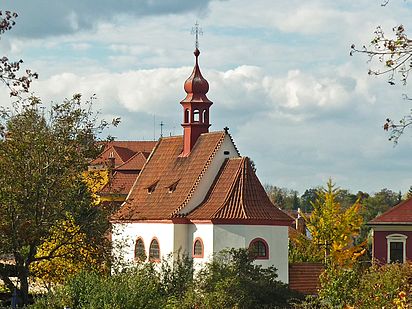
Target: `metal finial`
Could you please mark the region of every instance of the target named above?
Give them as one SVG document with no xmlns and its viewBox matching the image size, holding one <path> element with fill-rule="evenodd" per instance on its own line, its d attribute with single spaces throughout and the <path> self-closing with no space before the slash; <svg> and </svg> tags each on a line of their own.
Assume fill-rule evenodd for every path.
<svg viewBox="0 0 412 309">
<path fill-rule="evenodd" d="M 203 35 L 203 33 L 202 29 L 199 25 L 197 21 L 196 22 L 194 27 L 192 27 L 191 34 L 194 35 L 195 35 L 195 48 L 198 49 L 199 47 L 199 35 Z"/>
</svg>

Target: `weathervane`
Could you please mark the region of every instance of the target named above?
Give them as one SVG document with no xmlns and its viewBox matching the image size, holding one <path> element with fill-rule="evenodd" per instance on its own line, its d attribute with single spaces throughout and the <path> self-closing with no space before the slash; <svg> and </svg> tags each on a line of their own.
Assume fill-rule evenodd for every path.
<svg viewBox="0 0 412 309">
<path fill-rule="evenodd" d="M 196 22 L 194 27 L 192 27 L 191 34 L 194 35 L 195 35 L 195 46 L 197 50 L 199 47 L 199 35 L 203 35 L 203 32 L 197 21 Z"/>
</svg>

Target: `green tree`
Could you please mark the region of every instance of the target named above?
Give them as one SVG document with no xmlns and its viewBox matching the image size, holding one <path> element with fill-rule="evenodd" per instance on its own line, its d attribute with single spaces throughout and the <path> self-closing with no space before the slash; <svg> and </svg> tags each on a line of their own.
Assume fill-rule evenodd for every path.
<svg viewBox="0 0 412 309">
<path fill-rule="evenodd" d="M 265 189 L 268 196 L 273 203 L 277 205 L 282 209 L 287 210 L 296 210 L 300 207 L 301 203 L 300 199 L 298 196 L 298 192 L 294 190 L 292 190 L 285 188 L 281 188 L 276 186 L 270 185 L 265 185 Z"/>
<path fill-rule="evenodd" d="M 344 209 L 337 200 L 340 190 L 334 186 L 331 179 L 327 184 L 327 188 L 319 191 L 316 202 L 312 203 L 313 209 L 311 216 L 307 217 L 303 214 L 308 229 L 312 236 L 313 241 L 324 253 L 325 259 L 333 264 L 343 266 L 351 266 L 355 260 L 365 252 L 364 247 L 364 243 L 357 245 L 354 244 L 354 240 L 359 234 L 363 219 L 360 213 L 360 205 L 357 200 L 352 206 Z"/>
<path fill-rule="evenodd" d="M 9 88 L 10 94 L 12 96 L 18 96 L 22 92 L 28 92 L 30 85 L 33 80 L 38 78 L 38 74 L 34 72 L 33 73 L 30 69 L 26 69 L 25 73 L 19 76 L 18 73 L 24 60 L 12 61 L 6 56 L 0 57 L 0 80 L 3 84 Z M 15 20 L 18 16 L 17 13 L 9 11 L 0 11 L 0 38 L 7 31 L 11 30 L 15 24 Z"/>
<path fill-rule="evenodd" d="M 93 158 L 98 152 L 96 145 L 96 137 L 108 123 L 96 123 L 97 119 L 90 109 L 91 101 L 82 106 L 81 95 L 75 95 L 72 99 L 66 100 L 61 104 L 54 104 L 48 113 L 38 98 L 31 97 L 14 110 L 2 110 L 0 120 L 2 124 L 0 146 L 0 235 L 0 254 L 13 254 L 14 265 L 0 264 L 0 277 L 10 290 L 17 289 L 24 303 L 28 302 L 28 281 L 31 265 L 42 261 L 65 257 L 66 250 L 62 250 L 62 246 L 84 246 L 81 242 L 62 241 L 55 244 L 52 250 L 39 250 L 40 246 L 54 235 L 59 228 L 65 228 L 60 223 L 70 215 L 77 229 L 92 246 L 105 250 L 101 247 L 105 242 L 105 233 L 108 227 L 106 215 L 102 210 L 94 205 L 92 195 L 81 173 L 87 169 L 88 158 Z M 10 277 L 18 277 L 19 285 L 14 284 Z M 104 255 L 100 250 L 100 258 Z"/>
<path fill-rule="evenodd" d="M 197 300 L 195 308 L 283 308 L 287 306 L 290 299 L 299 295 L 287 289 L 287 285 L 277 280 L 276 270 L 274 267 L 264 268 L 253 263 L 253 259 L 247 249 L 232 249 L 221 252 L 214 256 L 213 260 L 205 265 L 199 273 L 197 277 L 196 285 L 200 294 Z"/>
<path fill-rule="evenodd" d="M 318 192 L 320 188 L 319 187 L 317 188 L 312 188 L 305 190 L 301 197 L 301 210 L 305 213 L 311 212 L 313 208 L 312 205 L 316 200 L 317 198 Z"/>
</svg>

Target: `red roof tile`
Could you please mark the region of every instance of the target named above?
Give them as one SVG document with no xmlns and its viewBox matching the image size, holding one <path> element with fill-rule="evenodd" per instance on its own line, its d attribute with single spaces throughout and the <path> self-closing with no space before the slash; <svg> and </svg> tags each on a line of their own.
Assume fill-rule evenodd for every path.
<svg viewBox="0 0 412 309">
<path fill-rule="evenodd" d="M 127 171 L 121 170 L 123 171 L 115 171 L 110 182 L 110 183 L 103 187 L 103 188 L 100 192 L 100 194 L 122 194 L 127 195 L 132 187 L 138 175 L 138 171 Z"/>
<path fill-rule="evenodd" d="M 124 163 L 116 168 L 116 171 L 123 170 L 141 170 L 146 162 L 149 155 L 145 153 L 140 152 L 135 154 Z"/>
<path fill-rule="evenodd" d="M 404 201 L 393 207 L 379 216 L 369 222 L 370 225 L 377 224 L 412 224 L 412 199 L 407 199 L 409 200 Z"/>
<path fill-rule="evenodd" d="M 123 164 L 127 161 L 133 156 L 137 153 L 141 152 L 147 158 L 157 142 L 153 141 L 112 141 L 105 144 L 105 147 L 103 151 L 99 156 L 99 157 L 92 161 L 90 165 L 96 165 L 101 164 L 107 162 L 110 156 L 114 156 L 116 166 Z"/>
<path fill-rule="evenodd" d="M 107 143 L 105 148 L 108 148 L 112 146 L 115 146 L 129 149 L 136 153 L 137 152 L 146 152 L 150 153 L 153 149 L 157 143 L 157 141 L 112 141 Z"/>
<path fill-rule="evenodd" d="M 112 216 L 112 221 L 124 220 L 165 219 L 174 217 L 174 215 L 186 205 L 197 187 L 202 176 L 205 172 L 222 142 L 225 136 L 224 132 L 203 133 L 197 141 L 189 156 L 185 157 L 180 157 L 183 147 L 183 136 L 161 138 L 137 179 L 128 197 L 128 200 L 119 211 Z M 174 191 L 170 192 L 170 186 L 178 182 Z M 148 188 L 156 183 L 154 189 L 149 195 Z"/>
<path fill-rule="evenodd" d="M 191 213 L 187 217 L 192 220 L 221 219 L 244 219 L 265 220 L 284 221 L 289 225 L 293 220 L 292 218 L 277 207 L 271 202 L 253 169 L 248 158 L 235 158 L 227 159 L 222 166 L 220 171 L 204 202 Z"/>
</svg>

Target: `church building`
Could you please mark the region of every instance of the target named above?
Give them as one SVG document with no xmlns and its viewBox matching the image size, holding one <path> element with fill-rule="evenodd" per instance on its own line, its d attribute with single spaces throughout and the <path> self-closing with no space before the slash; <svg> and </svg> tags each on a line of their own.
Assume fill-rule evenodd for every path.
<svg viewBox="0 0 412 309">
<path fill-rule="evenodd" d="M 200 52 L 197 47 L 195 51 L 195 65 L 192 73 L 183 85 L 187 96 L 181 101 L 183 117 L 183 136 L 162 137 L 158 141 L 136 179 L 123 205 L 111 218 L 113 226 L 112 241 L 125 243 L 124 259 L 130 263 L 139 260 L 159 261 L 171 253 L 184 252 L 193 257 L 195 264 L 201 264 L 212 258 L 213 254 L 227 248 L 249 248 L 256 258 L 255 262 L 265 267 L 274 265 L 278 270 L 279 279 L 288 284 L 288 228 L 294 220 L 270 201 L 252 166 L 249 158 L 241 157 L 227 128 L 222 131 L 209 132 L 211 102 L 206 95 L 210 86 L 200 71 L 198 61 Z"/>
</svg>

